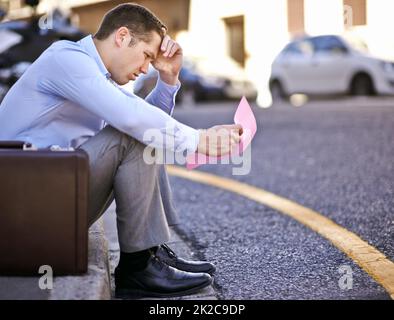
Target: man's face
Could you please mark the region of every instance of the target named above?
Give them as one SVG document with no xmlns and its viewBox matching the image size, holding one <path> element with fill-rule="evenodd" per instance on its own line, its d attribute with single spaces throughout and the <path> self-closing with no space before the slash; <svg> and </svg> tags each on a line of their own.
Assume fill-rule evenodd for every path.
<svg viewBox="0 0 394 320">
<path fill-rule="evenodd" d="M 151 38 L 149 42 L 142 41 L 135 38 L 132 38 L 129 32 L 122 34 L 116 34 L 116 38 L 117 44 L 116 53 L 113 60 L 110 72 L 113 80 L 120 85 L 126 84 L 130 81 L 134 81 L 142 73 L 147 73 L 150 63 L 156 59 L 162 40 L 160 36 L 157 32 L 151 31 Z M 132 45 L 129 44 L 132 40 L 134 41 Z"/>
</svg>

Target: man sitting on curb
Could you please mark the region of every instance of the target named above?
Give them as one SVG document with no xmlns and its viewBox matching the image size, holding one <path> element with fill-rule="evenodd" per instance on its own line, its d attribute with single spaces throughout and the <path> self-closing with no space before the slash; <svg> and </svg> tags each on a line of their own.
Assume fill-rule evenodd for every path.
<svg viewBox="0 0 394 320">
<path fill-rule="evenodd" d="M 136 295 L 166 297 L 193 293 L 211 284 L 211 275 L 215 269 L 211 263 L 186 261 L 176 256 L 165 243 L 169 240 L 169 226 L 178 222 L 164 165 L 147 163 L 143 158 L 145 148 L 168 148 L 173 151 L 198 152 L 208 155 L 221 155 L 229 153 L 231 148 L 240 141 L 241 127 L 237 125 L 216 126 L 208 130 L 196 130 L 177 121 L 171 117 L 174 106 L 175 96 L 180 87 L 178 78 L 182 63 L 182 48 L 166 34 L 166 26 L 145 7 L 129 3 L 117 6 L 106 14 L 96 34 L 76 42 L 60 41 L 54 44 L 39 57 L 7 94 L 0 107 L 0 140 L 24 140 L 43 148 L 52 145 L 81 148 L 89 154 L 90 168 L 89 223 L 93 224 L 105 211 L 115 198 L 120 251 L 120 260 L 115 272 L 116 296 L 127 297 Z M 147 72 L 150 63 L 159 71 L 159 79 L 155 88 L 145 100 L 127 92 L 119 87 Z M 163 137 L 162 141 L 173 141 L 165 146 L 153 141 L 144 141 L 144 133 L 155 128 Z"/>
</svg>

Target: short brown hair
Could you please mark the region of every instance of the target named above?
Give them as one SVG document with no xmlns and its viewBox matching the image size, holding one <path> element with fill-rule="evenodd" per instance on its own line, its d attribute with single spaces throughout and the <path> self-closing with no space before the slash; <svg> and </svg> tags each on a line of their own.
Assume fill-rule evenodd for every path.
<svg viewBox="0 0 394 320">
<path fill-rule="evenodd" d="M 117 6 L 105 14 L 105 15 L 97 32 L 93 37 L 99 40 L 103 40 L 107 38 L 115 31 L 121 27 L 127 27 L 131 34 L 133 36 L 139 40 L 149 42 L 151 38 L 151 32 L 156 31 L 163 39 L 167 27 L 148 9 L 140 5 L 133 3 L 125 3 Z"/>
</svg>

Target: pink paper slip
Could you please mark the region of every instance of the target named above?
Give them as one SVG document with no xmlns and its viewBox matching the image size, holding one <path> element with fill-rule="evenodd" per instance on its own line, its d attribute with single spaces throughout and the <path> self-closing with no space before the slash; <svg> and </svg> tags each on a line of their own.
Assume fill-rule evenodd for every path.
<svg viewBox="0 0 394 320">
<path fill-rule="evenodd" d="M 248 146 L 251 142 L 257 130 L 257 126 L 255 117 L 249 104 L 246 98 L 242 97 L 234 116 L 234 123 L 241 125 L 243 129 L 243 133 L 241 136 L 241 143 L 232 150 L 232 154 L 240 155 Z M 189 155 L 186 160 L 186 167 L 190 170 L 195 168 L 203 164 L 211 164 L 220 163 L 219 158 L 224 163 L 229 163 L 228 159 L 230 155 L 215 157 L 211 156 L 207 156 L 196 152 L 196 153 Z"/>
</svg>

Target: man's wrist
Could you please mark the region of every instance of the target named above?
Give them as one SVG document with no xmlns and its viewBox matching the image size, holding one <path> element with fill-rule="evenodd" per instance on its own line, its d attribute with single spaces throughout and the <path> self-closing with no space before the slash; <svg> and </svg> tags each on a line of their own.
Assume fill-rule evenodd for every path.
<svg viewBox="0 0 394 320">
<path fill-rule="evenodd" d="M 160 73 L 160 79 L 164 82 L 169 85 L 173 85 L 174 86 L 178 84 L 179 82 L 179 74 L 173 75 L 166 74 L 164 73 Z"/>
<path fill-rule="evenodd" d="M 198 129 L 198 138 L 199 136 L 196 152 L 198 152 L 204 154 L 206 153 L 206 148 L 208 147 L 204 144 L 206 143 L 207 131 L 206 129 Z"/>
</svg>

